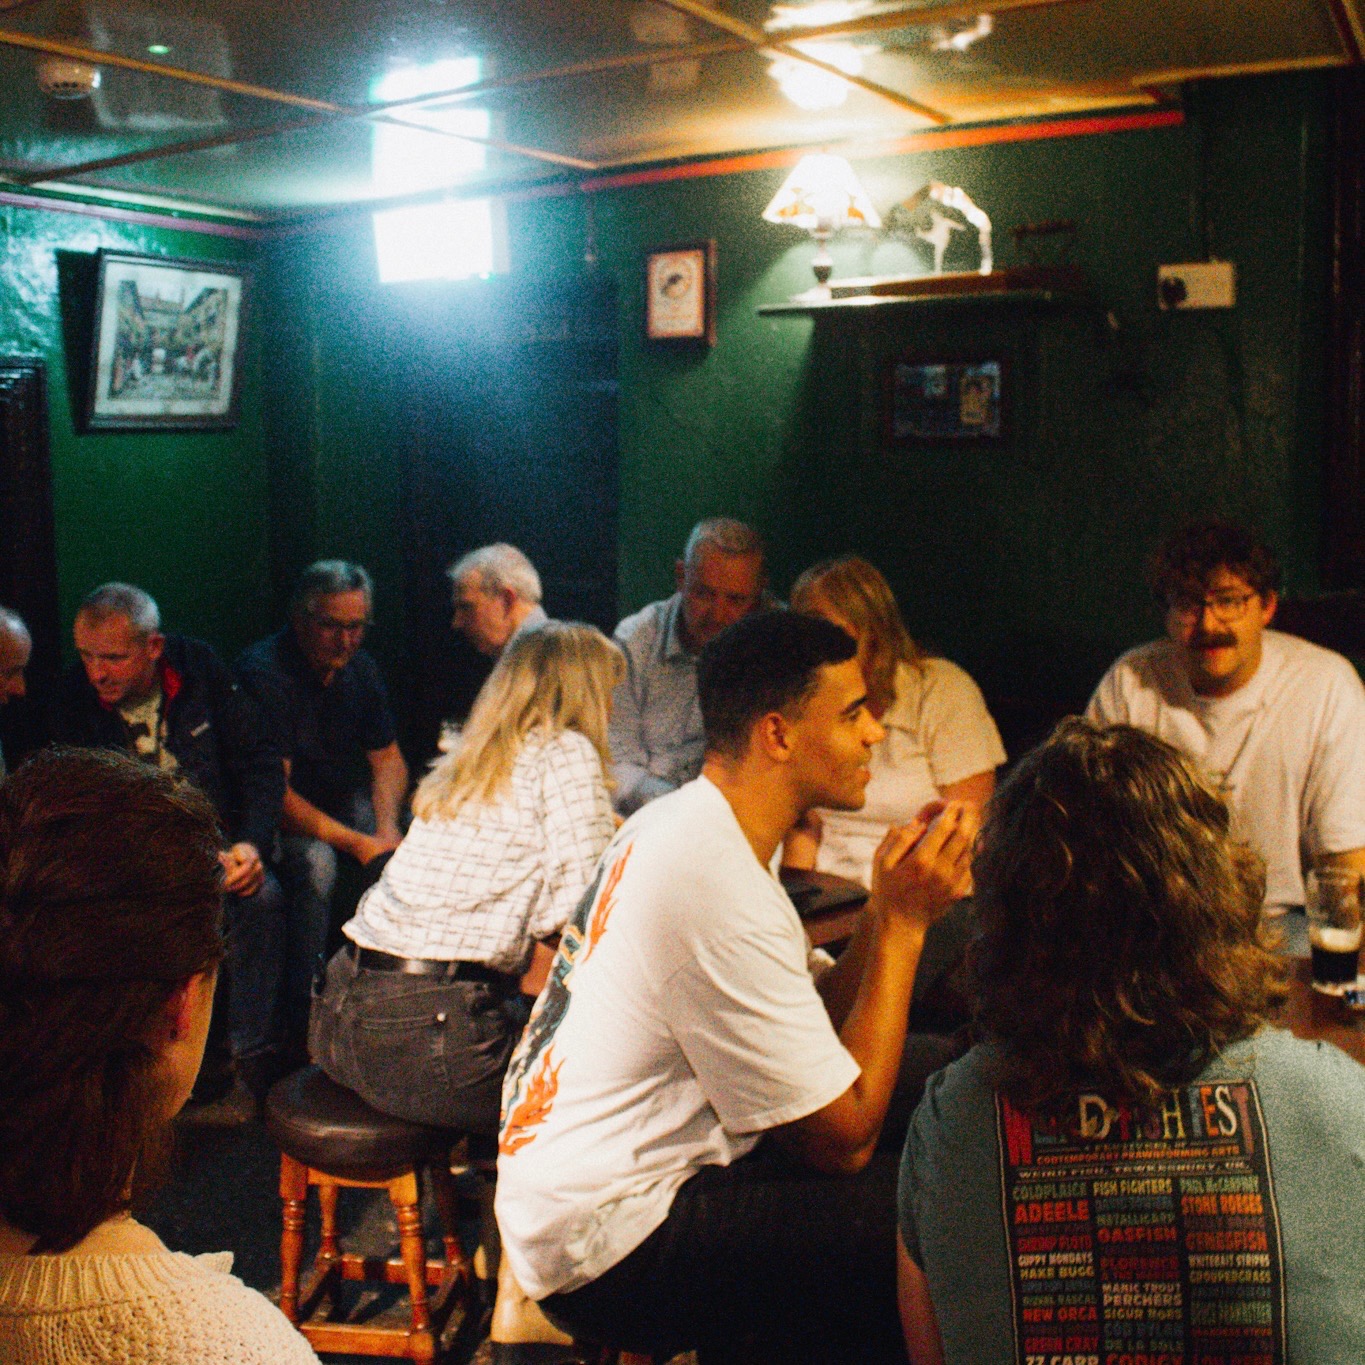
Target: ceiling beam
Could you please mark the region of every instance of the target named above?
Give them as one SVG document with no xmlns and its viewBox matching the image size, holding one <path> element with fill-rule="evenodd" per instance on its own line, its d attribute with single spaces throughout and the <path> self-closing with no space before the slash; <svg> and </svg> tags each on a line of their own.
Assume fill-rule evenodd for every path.
<svg viewBox="0 0 1365 1365">
<path fill-rule="evenodd" d="M 11 173 L 7 178 L 17 183 L 39 184 L 57 177 L 71 177 L 97 169 L 172 156 L 184 151 L 202 150 L 205 145 L 224 146 L 273 135 L 278 131 L 361 118 L 452 137 L 560 167 L 589 171 L 600 169 L 596 162 L 486 137 L 434 128 L 393 117 L 389 111 L 418 101 L 394 101 L 381 106 L 343 105 L 218 76 L 165 65 L 60 40 L 38 37 L 22 32 L 0 29 L 0 45 L 64 57 L 98 66 L 111 66 L 211 88 L 244 97 L 309 110 L 319 117 L 260 130 L 247 130 L 207 142 L 202 138 L 126 155 L 121 158 L 101 158 L 73 167 L 48 167 L 35 172 Z"/>
<path fill-rule="evenodd" d="M 790 39 L 819 39 L 856 36 L 891 30 L 918 28 L 948 23 L 963 19 L 975 19 L 985 11 L 995 17 L 1005 13 L 1049 8 L 1065 4 L 1090 3 L 1094 0 L 951 0 L 951 2 L 918 9 L 884 12 L 838 23 L 807 28 L 785 28 L 779 31 Z"/>
<path fill-rule="evenodd" d="M 669 8 L 698 19 L 746 41 L 757 54 L 778 55 L 818 69 L 940 125 L 951 122 L 951 117 L 891 88 L 848 73 L 833 64 L 808 54 L 792 41 L 775 40 L 766 32 L 698 0 L 657 0 Z"/>
<path fill-rule="evenodd" d="M 749 51 L 753 45 L 744 39 L 734 37 L 683 46 L 616 54 L 557 67 L 511 73 L 478 81 L 449 91 L 408 98 L 402 101 L 375 107 L 392 108 L 399 104 L 409 107 L 441 102 L 472 99 L 484 94 L 541 82 L 579 78 L 642 66 L 663 65 Z"/>
</svg>

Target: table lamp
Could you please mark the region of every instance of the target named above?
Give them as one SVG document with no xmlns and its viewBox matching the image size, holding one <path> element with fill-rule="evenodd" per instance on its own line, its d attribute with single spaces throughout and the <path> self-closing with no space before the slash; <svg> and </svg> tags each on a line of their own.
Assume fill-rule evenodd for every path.
<svg viewBox="0 0 1365 1365">
<path fill-rule="evenodd" d="M 818 284 L 802 298 L 830 298 L 829 280 L 834 264 L 827 245 L 835 232 L 851 225 L 881 228 L 881 220 L 847 160 L 829 152 L 803 156 L 761 215 L 766 221 L 798 227 L 810 232 L 818 247 L 811 265 Z"/>
</svg>

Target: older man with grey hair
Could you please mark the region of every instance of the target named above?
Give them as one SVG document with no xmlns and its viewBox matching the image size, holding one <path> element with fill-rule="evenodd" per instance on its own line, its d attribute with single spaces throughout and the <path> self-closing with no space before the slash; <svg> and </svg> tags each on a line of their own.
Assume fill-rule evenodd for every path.
<svg viewBox="0 0 1365 1365">
<path fill-rule="evenodd" d="M 676 593 L 668 599 L 652 603 L 619 623 L 614 636 L 626 656 L 627 673 L 615 692 L 609 735 L 617 783 L 616 804 L 622 814 L 629 814 L 647 802 L 694 779 L 701 770 L 705 738 L 697 695 L 696 666 L 701 649 L 725 629 L 761 605 L 766 583 L 764 543 L 756 531 L 734 518 L 718 517 L 701 521 L 693 528 L 675 568 Z"/>
<path fill-rule="evenodd" d="M 306 568 L 295 587 L 288 626 L 242 653 L 236 670 L 259 703 L 270 736 L 283 758 L 287 785 L 283 804 L 281 873 L 290 895 L 287 993 L 289 1042 L 297 1050 L 306 1035 L 313 975 L 324 961 L 342 855 L 362 865 L 397 847 L 401 839 L 400 818 L 408 784 L 408 770 L 399 748 L 388 696 L 376 662 L 361 646 L 372 615 L 373 587 L 364 567 L 342 560 L 322 560 Z"/>
<path fill-rule="evenodd" d="M 495 543 L 471 551 L 452 564 L 447 572 L 452 584 L 453 611 L 452 628 L 464 634 L 477 651 L 495 658 L 517 632 L 543 623 L 548 618 L 541 605 L 542 591 L 539 575 L 525 554 L 508 543 Z"/>
<path fill-rule="evenodd" d="M 25 671 L 32 653 L 31 636 L 23 619 L 16 612 L 0 606 L 0 707 L 15 697 L 23 697 L 26 692 Z M 0 780 L 5 776 L 5 755 L 0 748 Z"/>
</svg>

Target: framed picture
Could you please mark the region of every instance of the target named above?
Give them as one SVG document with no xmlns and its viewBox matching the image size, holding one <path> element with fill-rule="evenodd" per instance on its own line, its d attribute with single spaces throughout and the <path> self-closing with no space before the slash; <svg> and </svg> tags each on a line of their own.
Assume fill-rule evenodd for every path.
<svg viewBox="0 0 1365 1365">
<path fill-rule="evenodd" d="M 681 245 L 648 252 L 646 259 L 646 280 L 645 329 L 646 339 L 652 342 L 677 342 L 712 345 L 715 339 L 715 242 L 708 241 Z"/>
<path fill-rule="evenodd" d="M 894 361 L 889 374 L 887 414 L 888 436 L 892 443 L 969 443 L 1001 441 L 1005 435 L 1005 363 L 998 357 L 958 360 L 903 357 Z"/>
<path fill-rule="evenodd" d="M 229 429 L 236 425 L 240 374 L 238 362 L 250 283 L 248 272 L 230 264 L 100 251 L 90 390 L 85 424 L 89 430 Z"/>
</svg>

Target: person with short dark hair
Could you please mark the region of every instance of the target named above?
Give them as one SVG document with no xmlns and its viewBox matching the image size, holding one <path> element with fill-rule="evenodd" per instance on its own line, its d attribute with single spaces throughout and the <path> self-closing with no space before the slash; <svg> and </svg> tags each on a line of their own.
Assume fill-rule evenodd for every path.
<svg viewBox="0 0 1365 1365">
<path fill-rule="evenodd" d="M 901 1351 L 892 1277 L 894 1153 L 873 1153 L 898 1075 L 912 987 L 926 931 L 964 885 L 977 818 L 963 805 L 934 806 L 889 834 L 878 851 L 868 910 L 850 948 L 815 981 L 801 921 L 770 867 L 782 838 L 811 805 L 853 809 L 863 800 L 871 747 L 880 739 L 850 636 L 825 621 L 784 611 L 749 615 L 707 644 L 697 672 L 708 750 L 700 778 L 638 811 L 617 833 L 563 938 L 547 984 L 512 1060 L 504 1090 L 496 1206 L 505 1255 L 518 1284 L 567 1332 L 661 1357 L 682 1346 L 714 1351 L 756 1340 L 767 1358 L 794 1362 L 896 1359 Z"/>
<path fill-rule="evenodd" d="M 313 979 L 323 966 L 342 855 L 362 865 L 397 847 L 401 839 L 400 816 L 408 785 L 408 771 L 397 742 L 395 726 L 378 666 L 361 646 L 372 615 L 373 587 L 364 567 L 341 560 L 320 560 L 301 574 L 291 600 L 289 625 L 247 649 L 236 662 L 237 673 L 257 701 L 274 746 L 283 757 L 287 783 L 283 803 L 280 871 L 289 895 L 285 1023 L 291 1047 L 302 1049 L 306 1037 Z"/>
<path fill-rule="evenodd" d="M 1017 765 L 989 806 L 973 870 L 980 932 L 972 963 L 981 1044 L 931 1080 L 905 1144 L 899 1194 L 899 1281 L 907 1344 L 913 1365 L 1013 1365 L 1021 1359 L 1359 1361 L 1365 1358 L 1365 1257 L 1358 1232 L 1365 1219 L 1365 1071 L 1344 1053 L 1265 1024 L 1284 996 L 1281 968 L 1262 923 L 1262 860 L 1236 839 L 1222 798 L 1174 748 L 1131 726 L 1100 727 L 1073 717 Z"/>
<path fill-rule="evenodd" d="M 78 658 L 53 689 L 50 735 L 57 743 L 117 749 L 187 780 L 209 796 L 221 822 L 228 931 L 227 1032 L 235 1080 L 229 1075 L 216 1040 L 210 1056 L 223 1074 L 220 1089 L 233 1085 L 219 1118 L 246 1120 L 279 1072 L 280 1002 L 285 950 L 284 890 L 266 864 L 272 855 L 285 788 L 279 758 L 267 742 L 256 706 L 209 644 L 188 636 L 162 633 L 159 606 L 141 587 L 113 581 L 93 589 L 79 604 L 72 627 Z"/>
<path fill-rule="evenodd" d="M 163 1170 L 170 1122 L 190 1094 L 207 1036 L 217 968 L 224 954 L 218 928 L 223 873 L 214 811 L 200 792 L 160 771 L 109 750 L 50 750 L 38 753 L 0 787 L 0 1356 L 10 1365 L 40 1365 L 71 1360 L 174 1360 L 185 1365 L 219 1365 L 225 1361 L 296 1365 L 316 1359 L 307 1344 L 268 1301 L 226 1273 L 231 1257 L 193 1257 L 172 1253 L 128 1211 Z"/>
<path fill-rule="evenodd" d="M 1279 569 L 1272 549 L 1248 529 L 1218 520 L 1191 525 L 1170 537 L 1154 554 L 1149 577 L 1165 613 L 1166 638 L 1130 650 L 1111 667 L 1092 696 L 1086 714 L 1099 723 L 1129 723 L 1161 737 L 1195 762 L 1229 802 L 1235 829 L 1266 862 L 1265 907 L 1270 914 L 1305 903 L 1305 867 L 1322 862 L 1340 863 L 1365 873 L 1365 687 L 1348 659 L 1303 640 L 1269 629 L 1278 604 Z"/>
<path fill-rule="evenodd" d="M 616 807 L 628 815 L 645 803 L 695 778 L 701 769 L 705 745 L 697 692 L 697 663 L 700 652 L 720 631 L 763 605 L 766 583 L 765 550 L 762 538 L 748 525 L 727 516 L 697 522 L 675 567 L 676 592 L 671 597 L 650 604 L 619 623 L 613 636 L 625 655 L 628 667 L 613 704 L 611 743 L 617 784 Z"/>
</svg>

